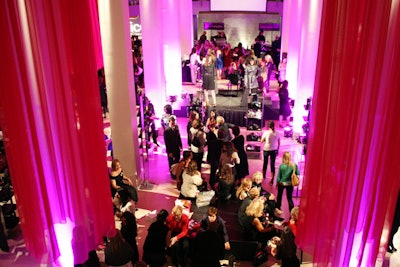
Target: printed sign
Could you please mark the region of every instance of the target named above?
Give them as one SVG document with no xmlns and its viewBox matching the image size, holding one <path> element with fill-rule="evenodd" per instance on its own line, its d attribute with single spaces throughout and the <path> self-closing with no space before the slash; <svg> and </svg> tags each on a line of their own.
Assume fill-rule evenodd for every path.
<svg viewBox="0 0 400 267">
<path fill-rule="evenodd" d="M 262 31 L 279 31 L 280 29 L 280 24 L 278 23 L 259 23 L 259 30 Z"/>
<path fill-rule="evenodd" d="M 203 30 L 224 30 L 224 23 L 210 22 L 204 22 L 203 28 L 205 29 Z"/>
</svg>

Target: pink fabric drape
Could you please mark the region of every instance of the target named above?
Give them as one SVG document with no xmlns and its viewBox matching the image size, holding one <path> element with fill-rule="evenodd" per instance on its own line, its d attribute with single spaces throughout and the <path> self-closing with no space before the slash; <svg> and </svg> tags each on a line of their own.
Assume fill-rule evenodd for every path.
<svg viewBox="0 0 400 267">
<path fill-rule="evenodd" d="M 95 57 L 97 69 L 104 67 L 102 48 L 101 42 L 100 27 L 99 23 L 98 10 L 97 1 L 90 1 L 88 2 L 90 11 L 90 13 L 86 15 L 91 19 L 91 26 L 93 29 L 91 33 L 93 37 L 94 45 Z"/>
<path fill-rule="evenodd" d="M 301 212 L 297 240 L 301 248 L 313 255 L 314 266 L 375 266 L 376 259 L 382 259 L 386 246 L 396 200 L 400 185 L 399 143 L 400 129 L 398 125 L 400 90 L 400 60 L 398 50 L 400 46 L 400 18 L 399 1 L 347 0 L 324 1 L 323 8 L 315 88 L 311 117 L 311 130 L 306 158 L 305 179 L 300 206 Z"/>
<path fill-rule="evenodd" d="M 58 262 L 60 254 L 71 261 L 75 256 L 75 263 L 81 263 L 87 259 L 88 251 L 95 249 L 102 241 L 102 237 L 113 232 L 115 227 L 114 223 L 106 161 L 106 156 L 97 75 L 96 51 L 100 49 L 91 36 L 97 30 L 90 15 L 96 0 L 84 1 L 24 0 L 26 1 L 0 1 L 0 30 L 3 38 L 0 47 L 2 52 L 0 102 L 6 151 L 15 192 L 23 233 L 28 249 L 41 262 Z"/>
</svg>

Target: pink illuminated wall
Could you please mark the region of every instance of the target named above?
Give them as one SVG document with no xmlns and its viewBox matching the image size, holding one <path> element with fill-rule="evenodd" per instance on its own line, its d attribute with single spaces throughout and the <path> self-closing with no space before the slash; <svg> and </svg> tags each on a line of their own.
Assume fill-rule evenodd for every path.
<svg viewBox="0 0 400 267">
<path fill-rule="evenodd" d="M 98 26 L 95 20 L 96 1 L 80 1 L 27 0 L 23 1 L 0 1 L 0 30 L 5 41 L 0 42 L 0 48 L 2 52 L 0 102 L 2 110 L 2 123 L 7 156 L 10 168 L 24 239 L 30 253 L 43 263 L 54 263 L 59 266 L 71 266 L 75 263 L 81 263 L 87 259 L 88 253 L 102 243 L 102 237 L 113 232 L 115 228 L 109 188 L 97 76 L 98 61 Z"/>
<path fill-rule="evenodd" d="M 297 84 L 292 96 L 295 100 L 295 103 L 293 111 L 293 129 L 295 133 L 303 133 L 302 127 L 305 122 L 303 118 L 308 116 L 308 111 L 305 110 L 304 106 L 307 102 L 307 98 L 312 97 L 313 95 L 315 79 L 315 72 L 317 59 L 319 40 L 320 29 L 321 13 L 323 2 L 319 0 L 307 0 L 301 2 L 301 17 L 300 44 L 298 50 L 298 69 Z"/>
</svg>

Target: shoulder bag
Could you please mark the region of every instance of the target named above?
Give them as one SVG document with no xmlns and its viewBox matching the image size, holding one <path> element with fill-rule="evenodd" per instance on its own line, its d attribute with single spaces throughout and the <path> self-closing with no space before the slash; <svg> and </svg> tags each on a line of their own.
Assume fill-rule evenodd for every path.
<svg viewBox="0 0 400 267">
<path fill-rule="evenodd" d="M 291 182 L 292 186 L 298 186 L 300 182 L 298 176 L 297 176 L 295 171 L 296 169 L 295 164 L 292 163 L 293 172 L 292 173 L 291 178 Z"/>
</svg>

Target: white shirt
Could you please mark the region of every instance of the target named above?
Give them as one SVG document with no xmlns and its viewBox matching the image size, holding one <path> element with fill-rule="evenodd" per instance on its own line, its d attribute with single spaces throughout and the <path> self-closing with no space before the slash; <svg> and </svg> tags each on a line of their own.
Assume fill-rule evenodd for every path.
<svg viewBox="0 0 400 267">
<path fill-rule="evenodd" d="M 270 151 L 277 150 L 279 149 L 279 145 L 278 141 L 280 140 L 280 136 L 278 132 L 277 131 L 273 132 L 270 128 L 263 133 L 261 140 L 261 142 L 265 141 L 264 147 L 263 150 L 266 151 Z"/>
<path fill-rule="evenodd" d="M 127 202 L 125 206 L 122 206 L 121 204 L 120 209 L 121 213 L 125 213 L 123 212 L 128 211 L 132 213 L 133 214 L 135 214 L 135 204 L 133 200 L 129 200 L 131 201 Z"/>
<path fill-rule="evenodd" d="M 198 54 L 195 53 L 191 55 L 190 58 L 190 66 L 196 66 L 196 62 L 197 63 L 201 64 L 200 58 Z"/>
<path fill-rule="evenodd" d="M 181 192 L 183 196 L 193 198 L 197 197 L 196 196 L 199 191 L 197 187 L 198 186 L 199 186 L 204 182 L 199 171 L 195 174 L 191 176 L 186 173 L 186 171 L 184 171 L 182 175 L 183 183 L 181 188 Z"/>
</svg>

